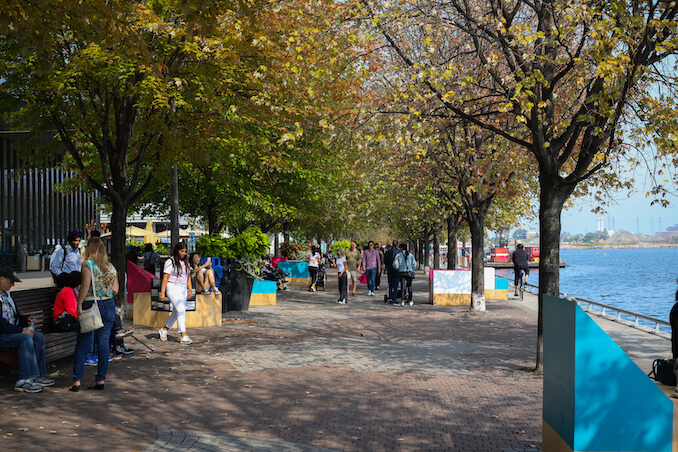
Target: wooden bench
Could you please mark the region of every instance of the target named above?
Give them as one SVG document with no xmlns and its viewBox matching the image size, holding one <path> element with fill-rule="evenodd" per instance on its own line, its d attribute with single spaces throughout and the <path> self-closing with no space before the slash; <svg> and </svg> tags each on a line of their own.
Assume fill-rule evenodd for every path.
<svg viewBox="0 0 678 452">
<path fill-rule="evenodd" d="M 53 305 L 59 291 L 56 287 L 11 291 L 11 296 L 14 301 L 18 311 L 23 315 L 33 315 L 36 319 L 36 330 L 41 331 L 45 337 L 45 347 L 46 361 L 51 362 L 73 354 L 75 348 L 77 333 L 73 332 L 61 332 L 55 329 L 53 323 Z M 0 366 L 10 371 L 18 366 L 18 360 L 14 349 L 0 349 Z"/>
</svg>

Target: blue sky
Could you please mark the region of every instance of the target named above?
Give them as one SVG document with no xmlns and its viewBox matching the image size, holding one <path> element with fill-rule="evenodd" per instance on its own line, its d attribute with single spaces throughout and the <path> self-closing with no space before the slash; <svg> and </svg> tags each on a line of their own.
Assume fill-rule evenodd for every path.
<svg viewBox="0 0 678 452">
<path fill-rule="evenodd" d="M 610 230 L 616 230 L 623 229 L 633 233 L 651 234 L 656 232 L 663 231 L 668 227 L 678 224 L 678 199 L 671 197 L 672 205 L 666 209 L 658 205 L 650 206 L 651 199 L 646 198 L 644 192 L 635 194 L 630 197 L 612 202 L 606 209 L 606 214 L 595 214 L 591 212 L 591 203 L 583 199 L 575 200 L 574 206 L 562 212 L 562 231 L 573 234 L 593 232 L 597 231 L 598 218 L 603 218 L 603 228 Z M 525 226 L 529 230 L 538 231 L 538 224 L 535 222 Z"/>
<path fill-rule="evenodd" d="M 573 233 L 596 232 L 598 218 L 603 218 L 603 225 L 606 229 L 613 230 L 623 229 L 633 233 L 639 233 L 650 234 L 666 230 L 667 227 L 678 224 L 678 209 L 675 205 L 665 208 L 657 205 L 650 206 L 651 199 L 645 198 L 644 193 L 640 193 L 628 198 L 617 202 L 606 209 L 608 213 L 603 215 L 591 213 L 591 206 L 583 201 L 576 201 L 575 206 L 562 214 L 562 231 Z"/>
</svg>

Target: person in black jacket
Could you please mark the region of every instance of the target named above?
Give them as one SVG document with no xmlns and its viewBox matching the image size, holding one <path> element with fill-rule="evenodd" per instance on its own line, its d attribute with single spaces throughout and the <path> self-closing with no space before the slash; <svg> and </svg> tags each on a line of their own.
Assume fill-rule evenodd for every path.
<svg viewBox="0 0 678 452">
<path fill-rule="evenodd" d="M 395 257 L 399 252 L 398 243 L 395 239 L 392 243 L 392 248 L 387 251 L 384 256 L 384 261 L 387 272 L 389 284 L 389 290 L 388 299 L 384 300 L 386 301 L 390 300 L 392 304 L 396 304 L 396 300 L 398 292 L 399 278 L 398 271 L 394 269 L 393 264 Z"/>
<path fill-rule="evenodd" d="M 516 250 L 512 254 L 512 258 L 514 266 L 514 279 L 515 295 L 518 296 L 519 276 L 520 269 L 525 272 L 525 283 L 526 285 L 529 276 L 529 272 L 528 255 L 524 248 L 523 244 L 519 243 Z"/>
<path fill-rule="evenodd" d="M 9 267 L 0 268 L 0 297 L 2 314 L 0 318 L 0 347 L 17 349 L 19 360 L 19 379 L 15 385 L 15 391 L 32 393 L 41 392 L 44 386 L 51 386 L 56 383 L 47 377 L 45 357 L 45 350 L 44 335 L 38 331 L 34 331 L 33 326 L 36 320 L 34 316 L 24 316 L 19 313 L 10 294 L 10 290 L 16 282 L 22 282 Z"/>
</svg>

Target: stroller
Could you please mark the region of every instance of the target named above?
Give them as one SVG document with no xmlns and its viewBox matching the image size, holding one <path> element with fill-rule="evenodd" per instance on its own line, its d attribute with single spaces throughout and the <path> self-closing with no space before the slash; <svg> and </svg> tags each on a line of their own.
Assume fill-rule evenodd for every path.
<svg viewBox="0 0 678 452">
<path fill-rule="evenodd" d="M 323 291 L 326 291 L 326 279 L 327 279 L 326 275 L 325 266 L 321 259 L 320 261 L 319 259 L 318 270 L 316 277 L 316 289 L 322 286 Z"/>
</svg>

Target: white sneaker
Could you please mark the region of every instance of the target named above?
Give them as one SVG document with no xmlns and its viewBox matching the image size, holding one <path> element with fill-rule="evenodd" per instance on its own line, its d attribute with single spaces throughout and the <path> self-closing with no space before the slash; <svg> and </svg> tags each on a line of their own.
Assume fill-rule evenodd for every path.
<svg viewBox="0 0 678 452">
<path fill-rule="evenodd" d="M 402 306 L 400 307 L 402 307 L 406 306 L 405 305 L 404 301 L 403 303 L 402 301 L 400 305 Z"/>
<path fill-rule="evenodd" d="M 411 306 L 414 304 L 413 301 L 410 301 L 409 304 Z"/>
<path fill-rule="evenodd" d="M 163 329 L 165 328 L 160 328 L 159 331 L 160 340 L 164 342 L 167 341 L 167 330 Z"/>
<path fill-rule="evenodd" d="M 183 336 L 180 341 L 180 344 L 185 345 L 187 345 L 192 343 L 192 341 L 189 336 L 185 335 L 187 336 Z"/>
<path fill-rule="evenodd" d="M 672 398 L 678 398 L 678 388 L 675 388 L 671 395 L 669 396 Z"/>
</svg>

